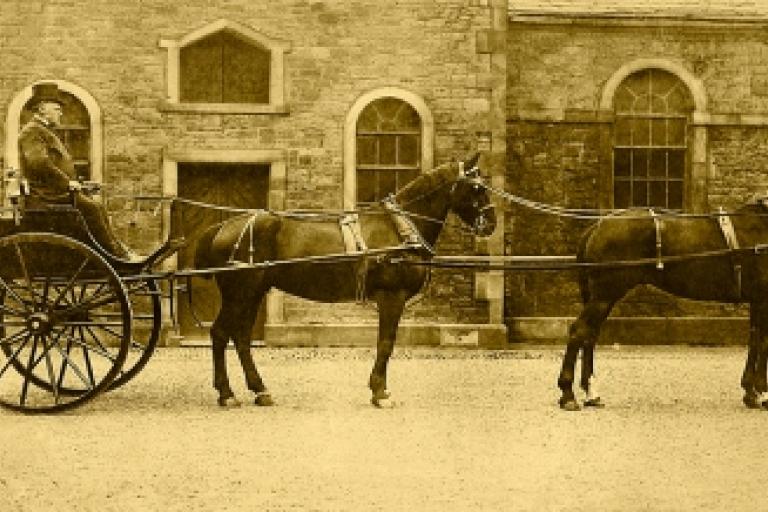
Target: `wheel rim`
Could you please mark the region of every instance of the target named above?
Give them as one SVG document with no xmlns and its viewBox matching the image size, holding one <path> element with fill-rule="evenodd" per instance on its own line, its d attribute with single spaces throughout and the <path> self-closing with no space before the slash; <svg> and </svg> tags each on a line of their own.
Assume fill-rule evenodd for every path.
<svg viewBox="0 0 768 512">
<path fill-rule="evenodd" d="M 50 412 L 68 409 L 86 402 L 107 387 L 119 373 L 127 354 L 131 338 L 131 308 L 124 285 L 112 268 L 100 255 L 82 243 L 62 235 L 27 233 L 9 236 L 0 240 L 0 314 L 0 406 L 25 412 Z"/>
<path fill-rule="evenodd" d="M 131 304 L 132 316 L 131 339 L 126 359 L 118 375 L 109 386 L 109 390 L 114 390 L 134 378 L 147 363 L 154 352 L 159 340 L 161 325 L 161 303 L 160 292 L 157 282 L 151 279 L 144 280 L 123 280 Z"/>
</svg>

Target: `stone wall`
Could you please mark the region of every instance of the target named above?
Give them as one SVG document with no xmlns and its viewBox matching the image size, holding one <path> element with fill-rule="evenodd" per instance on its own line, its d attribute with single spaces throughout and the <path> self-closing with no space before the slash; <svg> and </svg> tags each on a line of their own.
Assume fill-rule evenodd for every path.
<svg viewBox="0 0 768 512">
<path fill-rule="evenodd" d="M 616 72 L 633 63 L 645 62 L 683 71 L 703 89 L 700 109 L 691 117 L 690 172 L 698 181 L 689 183 L 693 209 L 707 212 L 722 206 L 729 210 L 758 194 L 768 193 L 768 42 L 760 25 L 750 22 L 709 22 L 690 20 L 629 18 L 571 19 L 550 15 L 527 19 L 523 16 L 512 19 L 508 32 L 508 127 L 507 182 L 510 192 L 534 200 L 574 208 L 601 208 L 610 207 L 611 137 L 612 111 L 601 104 L 605 88 Z M 579 296 L 574 272 L 549 272 L 541 273 L 506 273 L 506 315 L 512 338 L 536 337 L 536 328 L 545 333 L 541 337 L 564 337 L 569 319 L 579 312 Z M 512 205 L 504 239 L 506 254 L 574 254 L 578 237 L 588 224 L 583 221 L 553 218 Z M 680 300 L 649 289 L 638 289 L 617 306 L 612 317 L 700 318 L 744 317 L 744 307 Z M 649 332 L 647 323 L 626 335 L 637 340 L 668 339 L 659 329 L 669 329 L 668 324 L 656 322 Z M 681 338 L 705 342 L 722 340 L 722 329 L 692 335 L 681 333 Z M 534 319 L 548 319 L 555 328 L 546 329 Z"/>
<path fill-rule="evenodd" d="M 483 144 L 485 168 L 503 185 L 505 138 L 505 49 L 506 1 L 502 0 L 412 0 L 388 3 L 385 8 L 376 0 L 250 0 L 169 2 L 165 0 L 77 2 L 62 1 L 4 0 L 0 17 L 0 112 L 24 88 L 41 79 L 67 80 L 90 92 L 102 110 L 104 134 L 104 183 L 114 196 L 163 191 L 163 153 L 192 148 L 206 150 L 281 150 L 286 156 L 285 207 L 289 209 L 342 209 L 343 127 L 350 106 L 364 93 L 382 87 L 399 87 L 423 98 L 435 119 L 435 165 L 463 157 Z M 162 108 L 166 97 L 167 50 L 159 46 L 160 40 L 178 40 L 193 31 L 223 18 L 266 36 L 287 42 L 290 49 L 285 55 L 286 114 L 239 114 L 182 112 Z M 423 299 L 407 313 L 410 319 L 457 323 L 487 323 L 490 315 L 488 301 L 474 299 L 475 276 L 471 273 L 437 271 Z M 138 207 L 131 199 L 119 198 L 108 202 L 121 237 L 141 249 L 147 249 L 161 238 L 161 220 L 147 207 Z M 372 320 L 372 308 L 334 307 L 287 300 L 284 314 L 288 321 Z M 439 245 L 441 252 L 474 253 L 473 241 L 450 229 Z M 5 126 L 0 126 L 0 145 L 6 140 Z"/>
</svg>

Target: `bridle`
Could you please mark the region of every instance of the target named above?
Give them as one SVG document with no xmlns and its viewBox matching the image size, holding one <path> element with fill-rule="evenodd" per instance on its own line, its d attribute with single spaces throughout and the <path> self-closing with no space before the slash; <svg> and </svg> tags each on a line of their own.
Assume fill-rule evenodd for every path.
<svg viewBox="0 0 768 512">
<path fill-rule="evenodd" d="M 460 181 L 468 183 L 477 191 L 481 188 L 487 191 L 491 190 L 481 176 L 479 167 L 475 165 L 468 170 L 464 169 L 464 162 L 458 162 L 459 171 L 457 179 L 452 182 L 446 182 L 439 185 L 402 204 L 398 204 L 395 200 L 394 194 L 391 194 L 383 200 L 400 213 L 409 217 L 432 223 L 443 225 L 445 224 L 445 220 L 438 219 L 423 215 L 411 212 L 407 210 L 408 205 L 429 197 L 448 186 L 451 186 L 450 194 L 452 197 Z M 478 212 L 472 224 L 469 228 L 465 227 L 463 223 L 458 226 L 460 230 L 476 235 L 483 232 L 488 224 L 487 211 L 495 208 L 491 202 L 481 207 L 474 206 Z"/>
</svg>

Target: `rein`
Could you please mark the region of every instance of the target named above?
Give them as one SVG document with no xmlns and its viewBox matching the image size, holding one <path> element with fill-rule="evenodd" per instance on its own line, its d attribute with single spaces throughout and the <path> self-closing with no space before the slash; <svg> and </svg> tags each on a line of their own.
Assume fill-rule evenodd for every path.
<svg viewBox="0 0 768 512">
<path fill-rule="evenodd" d="M 622 209 L 589 209 L 567 208 L 560 206 L 531 200 L 485 184 L 485 188 L 494 195 L 506 200 L 511 203 L 548 215 L 579 220 L 599 220 L 623 214 L 627 212 L 638 211 L 648 212 L 647 207 L 638 207 Z M 738 212 L 721 211 L 708 213 L 689 213 L 659 208 L 652 208 L 658 217 L 683 218 L 704 218 L 717 219 L 724 216 L 728 217 L 751 216 L 768 216 L 768 210 L 764 213 Z M 647 219 L 648 215 L 622 215 L 622 219 Z M 758 204 L 763 204 L 762 199 Z"/>
</svg>

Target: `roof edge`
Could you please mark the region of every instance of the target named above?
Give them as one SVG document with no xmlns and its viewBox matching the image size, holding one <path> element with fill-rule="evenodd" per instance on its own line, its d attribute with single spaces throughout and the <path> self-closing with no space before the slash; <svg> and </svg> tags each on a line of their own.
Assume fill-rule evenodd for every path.
<svg viewBox="0 0 768 512">
<path fill-rule="evenodd" d="M 516 21 L 534 23 L 572 23 L 591 24 L 614 23 L 624 24 L 631 23 L 645 23 L 652 22 L 662 24 L 695 24 L 724 25 L 735 24 L 768 25 L 768 13 L 764 15 L 753 13 L 722 15 L 716 13 L 706 14 L 685 11 L 666 13 L 660 13 L 656 11 L 640 11 L 632 12 L 606 11 L 587 12 L 583 11 L 571 11 L 529 10 L 509 8 L 508 15 L 511 21 Z"/>
</svg>

